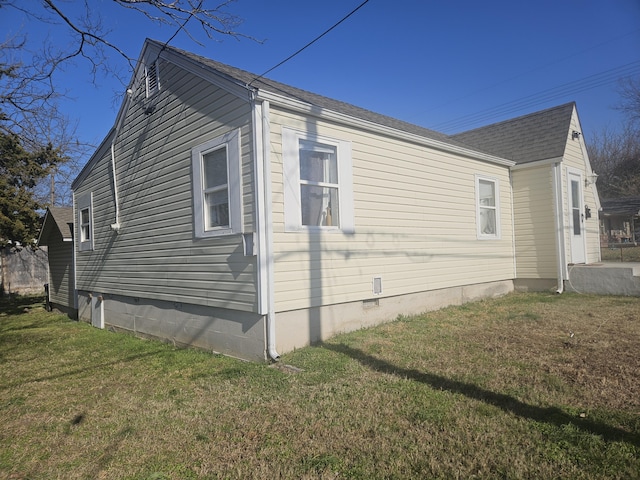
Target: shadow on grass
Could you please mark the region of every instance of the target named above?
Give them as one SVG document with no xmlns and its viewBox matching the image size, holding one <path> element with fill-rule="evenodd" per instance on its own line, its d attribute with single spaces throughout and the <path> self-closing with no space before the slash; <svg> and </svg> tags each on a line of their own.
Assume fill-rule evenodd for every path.
<svg viewBox="0 0 640 480">
<path fill-rule="evenodd" d="M 527 404 L 511 396 L 486 390 L 473 384 L 457 381 L 435 374 L 422 372 L 414 369 L 401 368 L 366 353 L 343 344 L 333 344 L 321 343 L 322 347 L 348 356 L 372 370 L 408 379 L 428 385 L 435 389 L 461 394 L 471 399 L 477 400 L 496 407 L 520 417 L 557 426 L 572 425 L 579 429 L 588 433 L 599 435 L 606 441 L 622 441 L 640 447 L 640 435 L 633 433 L 605 424 L 571 416 L 557 407 L 540 407 Z"/>
<path fill-rule="evenodd" d="M 0 390 L 5 390 L 10 388 L 17 387 L 30 383 L 35 383 L 45 381 L 56 380 L 62 378 L 78 375 L 93 371 L 97 371 L 101 369 L 114 366 L 126 362 L 130 362 L 145 358 L 154 356 L 166 351 L 164 350 L 154 350 L 154 351 L 133 355 L 107 362 L 75 369 L 69 371 L 27 379 L 11 382 L 0 386 Z"/>
<path fill-rule="evenodd" d="M 41 296 L 37 296 L 5 295 L 0 295 L 0 313 L 7 315 L 19 315 L 27 313 L 35 306 L 41 307 L 45 307 L 45 297 Z"/>
</svg>

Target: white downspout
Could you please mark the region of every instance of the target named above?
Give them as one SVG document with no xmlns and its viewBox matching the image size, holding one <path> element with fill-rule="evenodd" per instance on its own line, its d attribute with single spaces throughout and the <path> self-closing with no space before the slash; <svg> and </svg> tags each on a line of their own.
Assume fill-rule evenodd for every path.
<svg viewBox="0 0 640 480">
<path fill-rule="evenodd" d="M 115 128 L 114 136 L 111 143 L 111 161 L 113 180 L 114 194 L 115 216 L 114 223 L 110 225 L 111 229 L 117 233 L 120 229 L 121 226 L 119 221 L 120 217 L 119 202 L 116 171 L 116 164 L 115 147 L 119 133 L 127 113 L 132 93 L 132 89 L 127 89 L 125 101 L 119 120 Z"/>
<path fill-rule="evenodd" d="M 555 227 L 557 256 L 557 272 L 558 284 L 557 293 L 561 294 L 564 290 L 564 268 L 565 256 L 564 237 L 563 214 L 562 189 L 562 180 L 560 162 L 553 163 L 553 178 L 552 187 L 553 185 Z"/>
<path fill-rule="evenodd" d="M 111 159 L 113 179 L 114 194 L 115 214 L 115 222 L 109 226 L 116 232 L 120 231 L 119 214 L 119 204 L 117 183 L 116 174 L 115 149 L 115 145 L 117 137 L 118 132 L 117 128 L 113 140 L 111 144 Z"/>
<path fill-rule="evenodd" d="M 266 343 L 268 357 L 274 361 L 278 361 L 280 357 L 276 349 L 275 308 L 274 285 L 274 264 L 272 230 L 272 217 L 271 184 L 269 146 L 269 137 L 270 133 L 269 122 L 269 101 L 255 102 L 255 92 L 250 92 L 250 96 L 253 119 L 253 135 L 254 153 L 256 209 L 257 251 L 258 313 L 266 318 Z"/>
<path fill-rule="evenodd" d="M 517 262 L 516 243 L 515 220 L 514 198 L 513 179 L 513 172 L 510 168 L 509 173 L 510 186 L 511 206 L 511 215 L 512 237 L 512 245 L 513 267 L 513 274 L 514 282 L 517 278 Z"/>
</svg>

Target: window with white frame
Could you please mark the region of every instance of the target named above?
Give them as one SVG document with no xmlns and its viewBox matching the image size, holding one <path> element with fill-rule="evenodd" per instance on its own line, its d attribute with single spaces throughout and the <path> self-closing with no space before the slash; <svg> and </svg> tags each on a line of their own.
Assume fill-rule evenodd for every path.
<svg viewBox="0 0 640 480">
<path fill-rule="evenodd" d="M 480 176 L 476 176 L 476 195 L 477 217 L 477 235 L 479 239 L 496 239 L 500 238 L 500 222 L 499 199 L 499 184 L 497 179 Z"/>
<path fill-rule="evenodd" d="M 215 138 L 192 149 L 193 196 L 194 202 L 194 220 L 195 236 L 199 238 L 216 236 L 234 233 L 241 233 L 242 215 L 241 209 L 240 174 L 240 132 L 236 130 L 227 134 Z"/>
<path fill-rule="evenodd" d="M 77 217 L 78 215 L 77 223 L 79 228 L 78 232 L 79 236 L 79 251 L 88 251 L 93 250 L 94 246 L 93 237 L 93 208 L 92 193 L 90 192 L 80 196 L 76 199 Z"/>
<path fill-rule="evenodd" d="M 349 142 L 319 136 L 284 128 L 283 133 L 283 150 L 285 197 L 285 230 L 290 231 L 322 229 L 353 232 L 354 226 L 351 146 Z"/>
</svg>

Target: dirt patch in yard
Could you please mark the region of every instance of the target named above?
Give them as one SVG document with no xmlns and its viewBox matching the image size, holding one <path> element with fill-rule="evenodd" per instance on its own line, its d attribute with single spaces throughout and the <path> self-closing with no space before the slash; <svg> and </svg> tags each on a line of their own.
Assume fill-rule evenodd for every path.
<svg viewBox="0 0 640 480">
<path fill-rule="evenodd" d="M 552 308 L 549 303 L 542 302 L 526 305 L 518 305 L 515 296 L 512 306 L 507 301 L 504 321 L 498 319 L 473 331 L 477 341 L 498 356 L 503 357 L 502 362 L 523 362 L 538 366 L 542 374 L 557 375 L 576 387 L 582 407 L 594 407 L 604 404 L 613 408 L 640 409 L 640 383 L 637 378 L 640 367 L 640 315 L 637 298 L 613 297 L 589 297 L 589 302 L 583 302 L 584 297 L 575 294 L 563 309 Z M 611 302 L 616 303 L 616 309 L 606 309 Z M 505 329 L 505 322 L 513 324 L 511 329 Z M 566 294 L 562 302 L 567 303 Z M 597 308 L 600 301 L 603 305 Z"/>
</svg>

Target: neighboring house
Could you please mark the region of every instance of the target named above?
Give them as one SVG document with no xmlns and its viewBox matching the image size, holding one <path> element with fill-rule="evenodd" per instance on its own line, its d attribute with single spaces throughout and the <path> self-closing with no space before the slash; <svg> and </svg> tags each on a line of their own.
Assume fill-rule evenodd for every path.
<svg viewBox="0 0 640 480">
<path fill-rule="evenodd" d="M 640 240 L 640 197 L 637 196 L 633 197 L 628 197 L 602 200 L 602 209 L 600 213 L 600 218 L 604 244 L 615 243 L 630 243 L 637 244 Z"/>
<path fill-rule="evenodd" d="M 511 154 L 477 146 L 473 135 L 452 137 L 285 85 L 148 39 L 114 127 L 73 183 L 76 229 L 76 282 L 79 317 L 101 327 L 111 327 L 253 360 L 264 360 L 341 332 L 376 324 L 395 317 L 513 291 L 515 280 L 526 287 L 562 288 L 568 264 L 598 261 L 597 193 L 594 186 L 583 186 L 591 173 L 582 137 L 572 138 L 572 130 L 581 131 L 574 105 L 559 107 L 568 113 L 551 133 L 564 141 L 560 151 L 525 162 Z M 585 203 L 593 205 L 594 218 L 583 217 Z"/>
<path fill-rule="evenodd" d="M 74 280 L 73 241 L 73 208 L 49 207 L 46 212 L 38 240 L 38 247 L 46 246 L 48 250 L 49 277 L 48 284 L 48 305 L 66 313 L 73 318 L 77 318 L 77 310 Z"/>
<path fill-rule="evenodd" d="M 568 277 L 568 265 L 600 261 L 598 218 L 600 204 L 595 182 L 597 178 L 590 165 L 575 102 L 454 135 L 452 138 L 516 162 L 512 168 L 513 212 L 516 269 L 515 288 L 540 290 L 563 284 Z"/>
</svg>

